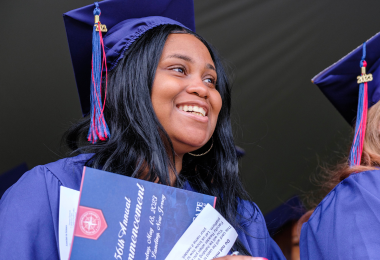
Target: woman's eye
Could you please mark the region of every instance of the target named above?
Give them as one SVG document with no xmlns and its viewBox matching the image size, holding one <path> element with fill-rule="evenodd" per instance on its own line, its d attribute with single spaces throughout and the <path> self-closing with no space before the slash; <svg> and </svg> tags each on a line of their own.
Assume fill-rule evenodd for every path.
<svg viewBox="0 0 380 260">
<path fill-rule="evenodd" d="M 183 73 L 186 71 L 182 68 L 178 67 L 179 68 L 173 68 L 173 70 L 179 72 L 179 73 Z"/>
<path fill-rule="evenodd" d="M 206 78 L 204 81 L 209 84 L 215 84 L 215 80 L 212 78 Z"/>
</svg>

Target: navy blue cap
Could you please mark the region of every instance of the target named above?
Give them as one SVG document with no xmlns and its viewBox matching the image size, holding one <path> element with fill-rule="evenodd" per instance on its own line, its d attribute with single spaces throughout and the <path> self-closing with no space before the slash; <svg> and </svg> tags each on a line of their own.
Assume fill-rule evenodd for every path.
<svg viewBox="0 0 380 260">
<path fill-rule="evenodd" d="M 157 1 L 149 0 L 106 0 L 98 3 L 101 11 L 100 22 L 107 26 L 108 32 L 103 35 L 105 50 L 107 58 L 108 70 L 112 69 L 122 57 L 125 50 L 140 36 L 153 27 L 164 24 L 174 24 L 195 31 L 194 12 L 193 0 L 161 0 Z M 94 23 L 94 16 L 93 12 L 95 5 L 91 5 L 70 11 L 64 14 L 64 19 L 70 52 L 83 115 L 90 113 L 90 98 L 92 43 L 92 34 Z"/>
<path fill-rule="evenodd" d="M 357 82 L 357 77 L 361 75 L 360 61 L 362 60 L 363 45 L 361 45 L 337 62 L 321 72 L 312 79 L 312 82 L 317 85 L 324 94 L 330 101 L 350 125 L 353 125 L 357 113 L 359 90 L 359 85 Z M 368 82 L 368 108 L 377 103 L 380 99 L 380 34 L 378 33 L 366 42 L 366 55 L 365 59 L 367 63 L 367 74 L 373 74 L 373 81 Z"/>
<path fill-rule="evenodd" d="M 240 147 L 235 145 L 235 148 L 238 159 L 242 158 L 245 154 L 245 150 L 244 149 Z"/>
<path fill-rule="evenodd" d="M 0 175 L 0 199 L 6 190 L 19 180 L 20 177 L 27 171 L 28 171 L 28 167 L 26 163 L 25 162 L 8 171 L 1 174 Z"/>
<path fill-rule="evenodd" d="M 265 215 L 265 219 L 269 233 L 271 236 L 275 235 L 280 228 L 291 221 L 298 220 L 302 215 L 306 213 L 306 209 L 300 200 L 298 196 L 294 196 L 270 212 Z"/>
</svg>

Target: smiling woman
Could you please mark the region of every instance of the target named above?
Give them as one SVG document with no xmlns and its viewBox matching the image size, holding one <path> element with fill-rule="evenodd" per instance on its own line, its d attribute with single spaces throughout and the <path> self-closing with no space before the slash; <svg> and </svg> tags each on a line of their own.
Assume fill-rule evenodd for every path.
<svg viewBox="0 0 380 260">
<path fill-rule="evenodd" d="M 96 111 L 101 102 L 95 102 L 95 108 L 88 109 L 88 87 L 82 79 L 81 68 L 77 63 L 83 46 L 70 46 L 77 83 L 84 113 L 92 112 L 68 130 L 64 140 L 72 152 L 71 157 L 44 166 L 40 166 L 25 174 L 22 179 L 5 193 L 0 204 L 0 252 L 9 258 L 45 259 L 58 259 L 57 234 L 59 199 L 59 187 L 63 186 L 79 190 L 83 165 L 124 175 L 211 195 L 217 197 L 216 209 L 236 228 L 239 236 L 233 248 L 243 254 L 274 259 L 284 259 L 280 250 L 268 234 L 263 216 L 258 208 L 250 199 L 239 178 L 237 157 L 232 134 L 230 119 L 231 94 L 228 79 L 221 63 L 212 47 L 201 37 L 179 22 L 166 17 L 144 17 L 130 20 L 121 9 L 137 9 L 126 6 L 131 2 L 111 0 L 102 2 L 105 10 L 119 10 L 123 17 L 104 35 L 104 44 L 109 68 L 103 81 L 104 90 L 95 93 L 106 95 L 103 109 Z M 73 23 L 72 19 L 80 19 L 82 29 L 83 13 L 92 12 L 94 5 L 67 13 L 66 23 L 70 45 L 84 34 L 74 35 L 69 28 Z M 99 135 L 101 129 L 110 131 L 105 137 L 99 136 L 99 140 L 91 139 L 89 133 Z M 140 9 L 150 5 L 155 12 L 162 14 L 153 3 L 140 3 Z M 100 118 L 103 128 L 94 125 L 95 118 Z M 177 5 L 168 0 L 165 7 L 172 10 L 168 5 Z M 247 259 L 242 256 L 232 256 L 236 260 Z M 111 23 L 112 13 L 104 18 Z M 176 9 L 174 17 L 181 17 Z M 95 67 L 92 79 L 96 78 Z M 96 7 L 94 13 L 100 13 Z"/>
<path fill-rule="evenodd" d="M 159 121 L 164 128 L 171 141 L 178 160 L 182 161 L 183 155 L 198 149 L 205 145 L 212 136 L 214 132 L 215 128 L 222 105 L 222 99 L 220 93 L 216 88 L 217 74 L 213 60 L 206 46 L 197 38 L 193 35 L 189 34 L 171 34 L 168 38 L 162 52 L 161 58 L 158 64 L 152 89 L 152 93 L 151 97 L 154 110 Z M 180 172 L 181 167 L 176 166 L 177 172 Z"/>
</svg>

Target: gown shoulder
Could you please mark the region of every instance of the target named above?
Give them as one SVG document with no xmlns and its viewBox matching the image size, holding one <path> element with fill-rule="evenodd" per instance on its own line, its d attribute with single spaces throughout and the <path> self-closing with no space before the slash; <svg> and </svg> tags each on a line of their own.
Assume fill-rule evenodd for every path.
<svg viewBox="0 0 380 260">
<path fill-rule="evenodd" d="M 353 174 L 337 185 L 322 201 L 315 209 L 308 222 L 304 223 L 302 227 L 300 242 L 301 259 L 373 259 L 378 259 L 380 240 L 380 170 L 374 170 Z"/>
<path fill-rule="evenodd" d="M 5 192 L 0 201 L 0 250 L 2 259 L 59 259 L 58 244 L 58 221 L 60 186 L 64 186 L 78 190 L 80 185 L 83 166 L 90 155 L 79 155 L 79 156 L 63 159 L 49 164 L 38 166 L 27 172 L 13 185 Z"/>
</svg>

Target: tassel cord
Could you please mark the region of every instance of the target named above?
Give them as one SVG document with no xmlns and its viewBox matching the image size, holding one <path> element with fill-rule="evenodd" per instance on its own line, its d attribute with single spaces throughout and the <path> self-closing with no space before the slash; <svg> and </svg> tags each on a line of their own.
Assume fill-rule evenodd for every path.
<svg viewBox="0 0 380 260">
<path fill-rule="evenodd" d="M 359 89 L 359 97 L 357 111 L 357 116 L 355 128 L 355 133 L 353 142 L 350 153 L 349 162 L 350 166 L 356 166 L 361 164 L 361 160 L 365 135 L 367 119 L 368 103 L 368 84 L 369 83 L 365 82 L 360 84 Z M 367 62 L 365 61 L 366 53 L 366 42 L 363 45 L 363 53 L 362 58 L 360 62 L 360 67 L 365 68 L 367 67 Z M 362 77 L 364 75 L 362 71 Z M 365 69 L 364 72 L 365 74 Z"/>
<path fill-rule="evenodd" d="M 91 83 L 91 123 L 88 135 L 88 141 L 95 143 L 99 140 L 106 141 L 110 134 L 108 127 L 104 118 L 104 109 L 106 100 L 107 84 L 107 76 L 108 76 L 106 59 L 100 21 L 98 21 L 93 28 L 92 50 Z M 103 69 L 105 69 L 106 75 L 105 89 L 104 100 L 102 100 L 102 89 Z M 95 5 L 94 14 L 96 16 L 100 16 L 99 4 L 96 1 Z"/>
</svg>

